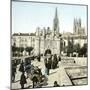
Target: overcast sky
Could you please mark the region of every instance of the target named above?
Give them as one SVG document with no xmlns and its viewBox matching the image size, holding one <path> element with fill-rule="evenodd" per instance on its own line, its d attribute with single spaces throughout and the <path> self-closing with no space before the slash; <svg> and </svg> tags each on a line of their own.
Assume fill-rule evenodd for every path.
<svg viewBox="0 0 90 90">
<path fill-rule="evenodd" d="M 74 5 L 58 4 L 42 3 L 25 2 L 20 2 L 12 1 L 12 33 L 16 33 L 20 32 L 25 33 L 35 32 L 37 27 L 43 28 L 44 27 L 48 27 L 48 25 L 51 29 L 52 31 L 53 27 L 53 20 L 55 16 L 55 10 L 57 6 L 58 14 L 59 24 L 60 32 L 73 32 L 73 22 L 74 18 L 81 18 L 82 22 L 82 27 L 85 27 L 85 31 L 87 27 L 87 7 L 85 6 Z"/>
</svg>

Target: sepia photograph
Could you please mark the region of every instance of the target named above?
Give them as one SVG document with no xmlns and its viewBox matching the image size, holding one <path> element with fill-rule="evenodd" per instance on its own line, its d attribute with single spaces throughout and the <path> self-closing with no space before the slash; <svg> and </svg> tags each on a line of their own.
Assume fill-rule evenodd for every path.
<svg viewBox="0 0 90 90">
<path fill-rule="evenodd" d="M 88 83 L 88 32 L 88 19 L 87 15 L 88 11 L 88 7 L 87 5 L 79 4 L 72 4 L 43 2 L 16 0 L 12 0 L 11 3 L 11 88 L 12 90 L 23 89 L 42 88 L 59 87 L 74 86 L 78 86 L 87 85 Z"/>
</svg>

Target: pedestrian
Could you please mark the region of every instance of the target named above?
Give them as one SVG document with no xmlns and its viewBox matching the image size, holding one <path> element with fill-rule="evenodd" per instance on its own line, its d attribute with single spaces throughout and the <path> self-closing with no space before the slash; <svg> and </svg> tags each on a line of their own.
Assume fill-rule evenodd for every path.
<svg viewBox="0 0 90 90">
<path fill-rule="evenodd" d="M 16 68 L 15 66 L 12 66 L 12 79 L 13 83 L 15 80 Z"/>
<path fill-rule="evenodd" d="M 61 56 L 58 56 L 58 61 L 61 61 Z"/>
<path fill-rule="evenodd" d="M 16 60 L 12 62 L 12 80 L 14 83 L 15 79 L 16 69 L 17 67 Z"/>
<path fill-rule="evenodd" d="M 54 69 L 55 67 L 55 63 L 54 56 L 52 56 L 52 61 L 51 68 Z"/>
<path fill-rule="evenodd" d="M 40 61 L 41 57 L 41 56 L 39 54 L 37 58 L 40 63 L 41 59 Z"/>
<path fill-rule="evenodd" d="M 22 63 L 20 65 L 19 71 L 23 73 L 24 71 L 24 62 L 22 60 Z"/>
<path fill-rule="evenodd" d="M 55 53 L 54 58 L 54 70 L 56 68 L 58 63 L 57 56 Z"/>
<path fill-rule="evenodd" d="M 24 76 L 24 71 L 21 76 L 20 81 L 21 89 L 24 89 L 24 84 L 26 84 L 27 83 L 26 78 L 25 74 Z"/>
<path fill-rule="evenodd" d="M 58 85 L 57 81 L 54 82 L 54 87 L 59 87 L 59 83 Z"/>
<path fill-rule="evenodd" d="M 47 61 L 47 74 L 48 76 L 51 68 L 50 58 L 48 58 Z"/>
<path fill-rule="evenodd" d="M 52 62 L 51 57 L 49 58 L 45 58 L 45 60 L 44 60 L 47 73 L 48 76 L 51 68 L 51 64 Z"/>
<path fill-rule="evenodd" d="M 33 87 L 34 89 L 37 84 L 38 82 L 37 74 L 34 74 L 32 78 L 33 83 Z"/>
</svg>

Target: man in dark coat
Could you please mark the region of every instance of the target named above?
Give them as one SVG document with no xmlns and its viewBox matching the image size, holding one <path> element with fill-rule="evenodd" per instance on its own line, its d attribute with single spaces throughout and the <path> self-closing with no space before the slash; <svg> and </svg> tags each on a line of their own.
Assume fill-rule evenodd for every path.
<svg viewBox="0 0 90 90">
<path fill-rule="evenodd" d="M 58 56 L 58 61 L 61 61 L 61 56 Z"/>
<path fill-rule="evenodd" d="M 54 82 L 54 87 L 59 87 L 59 83 L 58 85 L 57 81 Z"/>
<path fill-rule="evenodd" d="M 58 63 L 57 57 L 56 53 L 53 57 L 52 55 L 52 69 L 55 69 L 56 68 Z"/>
<path fill-rule="evenodd" d="M 24 71 L 24 64 L 22 60 L 22 63 L 20 65 L 19 71 L 23 73 Z"/>
<path fill-rule="evenodd" d="M 15 81 L 15 77 L 17 65 L 15 61 L 12 63 L 12 81 L 14 82 Z"/>
<path fill-rule="evenodd" d="M 12 66 L 12 80 L 14 83 L 15 79 L 16 67 L 14 66 Z"/>
<path fill-rule="evenodd" d="M 27 83 L 26 78 L 27 77 L 23 74 L 25 73 L 23 72 L 20 79 L 21 88 L 24 89 L 24 84 L 26 84 Z"/>
<path fill-rule="evenodd" d="M 52 61 L 51 68 L 54 69 L 55 67 L 55 63 L 54 56 L 52 56 Z"/>
<path fill-rule="evenodd" d="M 33 88 L 35 88 L 35 86 L 36 86 L 38 81 L 37 74 L 34 74 L 32 79 L 33 83 Z"/>
<path fill-rule="evenodd" d="M 37 59 L 40 63 L 41 56 L 39 55 L 38 54 Z"/>
<path fill-rule="evenodd" d="M 55 69 L 56 68 L 58 63 L 57 56 L 55 53 L 54 57 L 55 63 L 54 61 L 55 65 Z"/>
<path fill-rule="evenodd" d="M 52 64 L 51 58 L 45 58 L 44 62 L 45 60 L 45 66 L 47 70 L 47 75 L 49 75 L 49 72 L 51 68 L 51 62 Z"/>
</svg>

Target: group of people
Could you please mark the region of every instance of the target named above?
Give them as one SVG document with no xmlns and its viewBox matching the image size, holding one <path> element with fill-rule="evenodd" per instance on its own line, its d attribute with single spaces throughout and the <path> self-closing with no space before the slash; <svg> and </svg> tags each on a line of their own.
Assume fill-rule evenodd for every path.
<svg viewBox="0 0 90 90">
<path fill-rule="evenodd" d="M 45 57 L 44 61 L 46 69 L 47 69 L 47 75 L 49 75 L 49 71 L 50 69 L 54 69 L 57 68 L 59 60 L 60 62 L 61 60 L 60 56 L 55 55 L 57 54 L 51 55 L 52 54 L 47 54 Z"/>
<path fill-rule="evenodd" d="M 44 75 L 42 75 L 41 69 L 36 66 L 31 65 L 31 67 L 28 67 L 28 63 L 26 64 L 25 62 L 22 61 L 19 66 L 19 69 L 18 69 L 21 72 L 21 76 L 20 76 L 20 84 L 22 89 L 24 89 L 25 88 L 25 84 L 27 84 L 27 78 L 29 78 L 32 81 L 32 86 L 33 88 L 36 88 L 36 87 L 41 87 L 47 83 L 47 78 Z M 16 71 L 17 69 L 16 68 L 17 68 L 17 64 L 16 63 L 12 64 L 12 82 L 15 82 L 15 74 L 16 74 Z M 27 75 L 29 76 L 27 77 Z M 26 74 L 28 74 L 26 75 Z M 29 63 L 30 64 L 30 63 Z"/>
<path fill-rule="evenodd" d="M 31 65 L 31 61 L 32 60 L 27 60 L 30 61 L 30 62 L 26 63 L 22 61 L 20 64 L 19 71 L 22 73 L 20 77 L 20 84 L 22 89 L 26 88 L 24 86 L 27 82 L 27 78 L 31 78 L 30 79 L 32 82 L 32 87 L 34 88 L 38 87 L 42 87 L 42 86 L 47 84 L 47 80 L 48 80 L 46 76 L 47 75 L 42 74 L 42 72 L 40 68 L 36 66 Z M 44 62 L 46 70 L 46 74 L 49 75 L 49 73 L 50 69 L 54 69 L 57 68 L 59 60 L 60 62 L 61 60 L 60 56 L 55 55 L 57 54 L 52 55 L 50 54 L 46 54 L 44 60 Z M 15 82 L 15 77 L 17 65 L 18 64 L 14 63 L 12 65 L 12 81 Z M 57 84 L 57 81 L 54 82 L 54 87 L 56 86 L 60 86 Z M 38 61 L 40 62 L 40 57 L 38 57 Z M 27 76 L 30 75 L 28 76 L 30 77 L 26 77 L 25 73 L 27 73 Z"/>
<path fill-rule="evenodd" d="M 19 71 L 22 73 L 20 77 L 20 84 L 22 89 L 24 89 L 24 84 L 26 84 L 27 83 L 25 73 L 24 63 L 23 60 L 20 64 Z M 17 66 L 16 59 L 13 63 L 12 61 L 12 82 L 15 83 L 15 78 L 17 71 Z"/>
<path fill-rule="evenodd" d="M 20 82 L 21 88 L 24 89 L 24 86 L 27 82 L 25 74 L 25 69 L 24 65 L 25 65 L 23 61 L 22 61 L 20 65 L 19 70 L 22 74 L 21 73 Z"/>
<path fill-rule="evenodd" d="M 39 67 L 35 66 L 33 70 L 31 70 L 31 77 L 30 77 L 33 83 L 33 88 L 39 87 L 43 87 L 42 86 L 47 84 L 47 77 L 46 76 L 42 74 L 41 69 Z"/>
<path fill-rule="evenodd" d="M 25 74 L 23 73 L 26 72 L 28 76 L 28 77 L 32 82 L 32 88 L 34 88 L 41 87 L 47 83 L 47 79 L 44 74 L 43 76 L 41 70 L 41 69 L 36 66 L 31 65 L 31 68 L 26 70 L 25 68 L 24 70 L 24 65 L 26 64 L 22 63 L 24 64 L 21 63 L 19 70 L 19 71 L 23 72 L 22 73 L 20 80 L 21 88 L 24 88 L 24 84 L 26 84 L 27 83 Z M 31 72 L 28 72 L 29 71 Z"/>
</svg>

